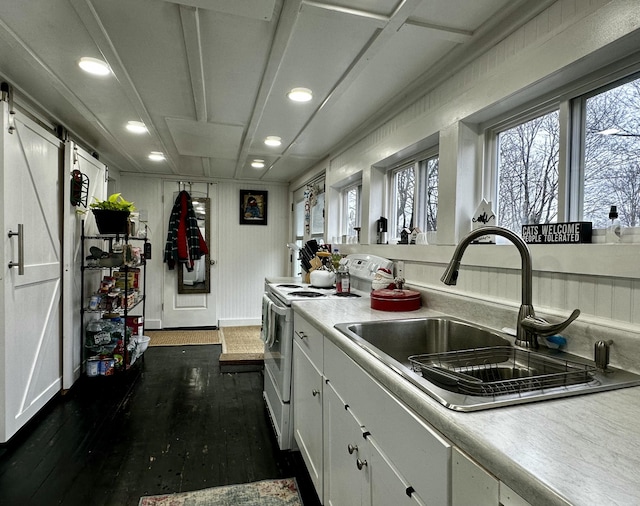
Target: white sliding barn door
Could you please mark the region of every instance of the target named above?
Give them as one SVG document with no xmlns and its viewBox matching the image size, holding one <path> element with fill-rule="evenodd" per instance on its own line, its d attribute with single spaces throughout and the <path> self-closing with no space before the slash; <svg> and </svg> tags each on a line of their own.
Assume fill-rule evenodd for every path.
<svg viewBox="0 0 640 506">
<path fill-rule="evenodd" d="M 7 102 L 2 102 L 2 114 L 0 138 L 0 190 L 2 197 L 0 208 L 0 221 L 3 235 L 0 313 L 1 328 L 0 343 L 0 442 L 5 442 L 50 400 L 61 388 L 61 262 L 60 165 L 63 143 L 49 132 L 19 113 L 12 114 L 11 126 Z M 8 267 L 11 262 L 18 263 L 22 257 L 23 275 L 18 267 Z M 22 237 L 8 235 L 18 231 L 21 224 Z M 15 127 L 10 134 L 9 127 Z"/>
<path fill-rule="evenodd" d="M 69 389 L 80 376 L 82 369 L 81 357 L 82 343 L 82 330 L 80 326 L 80 307 L 87 302 L 81 300 L 81 267 L 83 260 L 81 241 L 81 224 L 85 220 L 85 235 L 97 235 L 97 229 L 93 215 L 88 208 L 94 196 L 102 201 L 107 195 L 106 166 L 70 140 L 65 143 L 63 182 L 64 186 L 63 213 L 64 219 L 63 287 L 63 389 Z M 87 201 L 87 208 L 81 205 L 76 207 L 71 204 L 70 176 L 73 170 L 78 170 L 87 176 L 89 181 Z M 93 293 L 99 287 L 101 271 L 85 271 L 85 294 Z"/>
<path fill-rule="evenodd" d="M 210 278 L 210 293 L 202 294 L 178 294 L 178 280 L 177 269 L 182 266 L 176 266 L 172 271 L 163 263 L 164 280 L 162 322 L 162 328 L 189 327 L 205 327 L 216 326 L 218 321 L 216 303 L 216 298 L 218 279 L 216 266 L 205 262 L 204 268 L 209 270 Z M 194 197 L 204 197 L 208 195 L 210 199 L 209 237 L 205 238 L 209 251 L 209 256 L 207 260 L 217 258 L 218 214 L 217 210 L 218 204 L 217 185 L 210 183 L 190 183 L 186 189 Z M 165 181 L 163 189 L 163 239 L 166 240 L 169 220 L 174 203 L 179 191 L 179 187 L 176 181 Z M 164 241 L 162 242 L 163 249 L 158 256 L 164 256 Z"/>
</svg>

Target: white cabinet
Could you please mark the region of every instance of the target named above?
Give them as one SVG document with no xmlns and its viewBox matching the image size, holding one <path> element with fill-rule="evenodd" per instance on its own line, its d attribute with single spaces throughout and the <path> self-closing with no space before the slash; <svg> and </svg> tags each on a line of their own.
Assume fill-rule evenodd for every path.
<svg viewBox="0 0 640 506">
<path fill-rule="evenodd" d="M 451 445 L 447 440 L 406 406 L 335 344 L 299 315 L 294 314 L 294 325 L 292 393 L 294 436 L 321 502 L 326 506 L 414 506 L 418 505 L 487 506 L 529 506 L 525 501 L 466 455 Z"/>
<path fill-rule="evenodd" d="M 399 473 L 364 425 L 354 417 L 349 407 L 335 390 L 330 381 L 325 385 L 324 394 L 325 460 L 325 506 L 415 506 L 424 504 Z"/>
<path fill-rule="evenodd" d="M 335 391 L 330 383 L 325 385 L 324 396 L 324 405 L 325 463 L 325 485 L 324 502 L 325 506 L 359 505 L 366 504 L 363 499 L 363 493 L 368 489 L 363 483 L 366 478 L 367 469 L 358 469 L 358 460 L 365 463 L 367 459 L 364 436 L 361 426 L 349 411 L 344 402 Z"/>
<path fill-rule="evenodd" d="M 368 466 L 370 471 L 370 478 L 368 482 L 370 489 L 369 495 L 371 499 L 371 506 L 425 506 L 426 503 L 422 501 L 418 494 L 400 473 L 384 452 L 377 444 L 375 438 L 371 437 L 366 438 L 369 444 Z"/>
<path fill-rule="evenodd" d="M 349 407 L 350 412 L 360 421 L 378 447 L 384 449 L 384 455 L 406 483 L 406 489 L 414 490 L 420 498 L 429 498 L 430 504 L 439 505 L 447 505 L 450 501 L 450 489 L 451 447 L 450 443 L 420 418 L 412 412 L 333 343 L 325 339 L 324 374 L 325 378 Z"/>
<path fill-rule="evenodd" d="M 293 421 L 294 436 L 320 500 L 322 501 L 323 487 L 323 404 L 322 349 L 323 337 L 316 329 L 306 327 L 308 324 L 296 316 L 294 320 L 294 330 L 292 387 Z"/>
<path fill-rule="evenodd" d="M 452 506 L 530 506 L 530 504 L 494 476 L 488 472 L 472 459 L 458 449 L 454 447 L 452 462 Z"/>
</svg>

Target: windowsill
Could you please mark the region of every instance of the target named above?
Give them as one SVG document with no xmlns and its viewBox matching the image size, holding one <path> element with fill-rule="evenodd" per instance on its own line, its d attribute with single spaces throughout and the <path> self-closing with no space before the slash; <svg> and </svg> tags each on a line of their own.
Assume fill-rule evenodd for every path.
<svg viewBox="0 0 640 506">
<path fill-rule="evenodd" d="M 529 245 L 532 257 L 534 271 L 543 272 L 640 279 L 640 270 L 638 266 L 640 259 L 640 244 L 579 244 Z M 456 247 L 451 245 L 387 245 L 341 244 L 336 246 L 341 254 L 368 253 L 395 260 L 431 263 L 447 265 Z M 520 269 L 521 261 L 516 248 L 509 244 L 473 244 L 466 249 L 461 265 L 478 266 L 494 268 Z"/>
</svg>

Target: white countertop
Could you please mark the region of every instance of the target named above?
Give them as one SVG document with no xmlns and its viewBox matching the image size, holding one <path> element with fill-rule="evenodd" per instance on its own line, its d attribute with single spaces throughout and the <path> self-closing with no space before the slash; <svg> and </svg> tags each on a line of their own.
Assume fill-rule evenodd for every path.
<svg viewBox="0 0 640 506">
<path fill-rule="evenodd" d="M 451 441 L 533 505 L 571 504 L 576 505 L 627 505 L 640 504 L 640 423 L 640 387 L 636 387 L 482 411 L 461 413 L 446 408 L 406 381 L 399 381 L 399 376 L 333 327 L 336 323 L 411 318 L 440 314 L 426 308 L 410 312 L 385 312 L 371 309 L 369 299 L 340 300 L 294 302 L 294 309 L 316 326 L 367 371 Z"/>
</svg>

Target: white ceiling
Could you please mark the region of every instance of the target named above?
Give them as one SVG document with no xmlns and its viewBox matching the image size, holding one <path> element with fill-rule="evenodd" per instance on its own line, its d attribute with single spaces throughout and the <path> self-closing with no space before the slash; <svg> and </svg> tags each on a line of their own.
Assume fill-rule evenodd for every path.
<svg viewBox="0 0 640 506">
<path fill-rule="evenodd" d="M 44 109 L 106 163 L 124 171 L 181 176 L 291 181 L 348 139 L 358 137 L 372 121 L 418 93 L 424 93 L 440 71 L 461 64 L 461 55 L 472 51 L 479 38 L 506 28 L 502 20 L 527 19 L 534 3 L 539 10 L 546 3 L 517 0 L 165 0 L 0 0 L 0 76 L 11 84 L 18 94 Z M 114 74 L 98 79 L 82 72 L 76 63 L 83 55 L 107 60 Z M 314 100 L 305 104 L 290 103 L 285 94 L 290 88 L 303 86 L 314 90 Z M 123 128 L 128 120 L 144 121 L 150 133 L 134 136 Z M 283 143 L 279 148 L 268 148 L 262 141 L 269 135 L 281 136 Z M 147 157 L 150 151 L 161 151 L 167 156 L 164 162 L 151 162 Z M 254 157 L 267 161 L 261 171 L 249 166 Z"/>
</svg>

